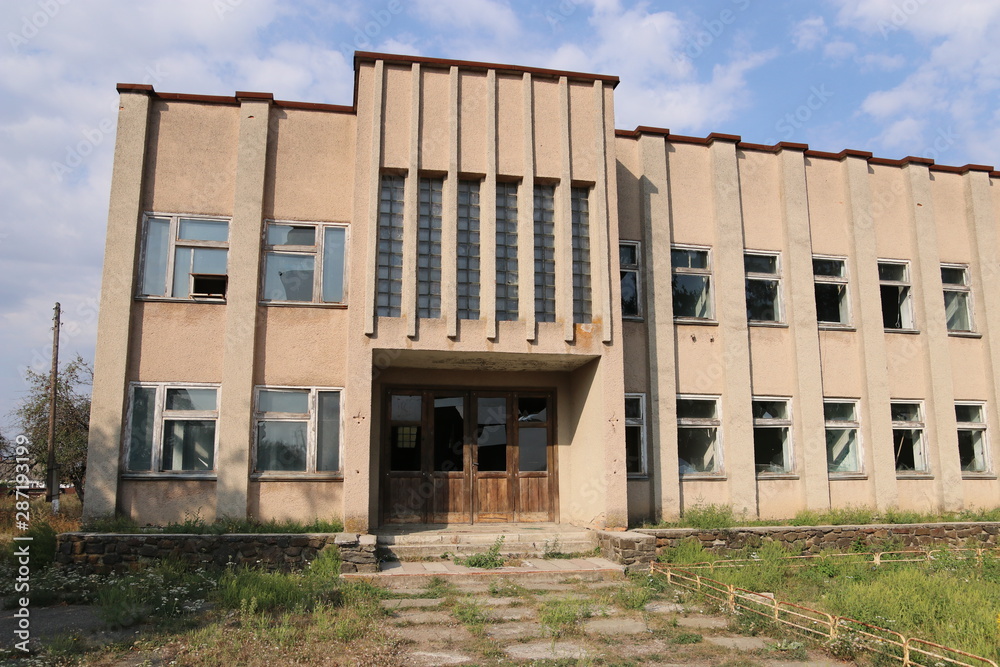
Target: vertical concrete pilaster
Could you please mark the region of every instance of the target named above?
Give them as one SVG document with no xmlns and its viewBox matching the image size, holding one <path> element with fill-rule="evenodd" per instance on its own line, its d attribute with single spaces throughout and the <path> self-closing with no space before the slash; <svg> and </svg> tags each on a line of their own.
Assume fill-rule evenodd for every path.
<svg viewBox="0 0 1000 667">
<path fill-rule="evenodd" d="M 490 68 L 487 72 L 487 103 L 486 176 L 481 188 L 480 205 L 480 253 L 481 259 L 480 318 L 486 320 L 487 339 L 497 339 L 496 304 L 496 215 L 497 141 L 497 89 L 496 70 Z"/>
<path fill-rule="evenodd" d="M 722 399 L 724 461 L 734 510 L 756 516 L 758 512 L 757 491 L 753 439 L 749 335 L 746 314 L 743 223 L 740 193 L 740 180 L 734 141 L 716 139 L 710 146 L 712 193 L 717 245 L 714 251 L 714 270 L 716 310 L 725 351 L 724 388 Z"/>
<path fill-rule="evenodd" d="M 649 336 L 649 428 L 654 511 L 658 520 L 671 520 L 680 516 L 681 507 L 676 418 L 676 341 L 673 322 L 670 251 L 672 226 L 668 166 L 665 140 L 658 136 L 642 135 L 639 139 L 639 152 L 642 176 L 640 182 L 642 205 L 643 245 L 641 287 L 645 296 L 644 316 Z"/>
<path fill-rule="evenodd" d="M 896 505 L 898 497 L 890 413 L 890 396 L 885 335 L 882 319 L 876 244 L 867 158 L 854 156 L 844 157 L 843 165 L 853 240 L 853 263 L 850 286 L 855 293 L 854 299 L 858 333 L 862 342 L 862 363 L 864 371 L 860 411 L 863 441 L 865 448 L 865 469 L 873 479 L 876 504 L 880 510 Z"/>
<path fill-rule="evenodd" d="M 779 155 L 780 167 L 780 188 L 785 241 L 786 264 L 783 271 L 786 288 L 787 319 L 793 339 L 796 375 L 796 394 L 793 400 L 793 445 L 797 461 L 796 467 L 802 476 L 806 508 L 813 510 L 824 510 L 830 507 L 829 479 L 827 469 L 822 373 L 812 267 L 812 247 L 804 157 L 802 150 L 784 149 Z"/>
<path fill-rule="evenodd" d="M 535 288 L 534 271 L 534 240 L 533 205 L 535 164 L 534 155 L 534 124 L 532 79 L 530 73 L 526 72 L 522 76 L 523 116 L 523 134 L 522 138 L 523 154 L 523 176 L 518 198 L 518 273 L 519 319 L 524 323 L 526 340 L 533 342 L 536 338 L 535 303 L 534 292 Z"/>
<path fill-rule="evenodd" d="M 257 336 L 258 288 L 260 271 L 263 204 L 270 105 L 270 96 L 236 94 L 241 100 L 233 215 L 229 230 L 228 279 L 222 377 L 219 401 L 219 449 L 217 463 L 217 517 L 246 517 L 249 475 L 251 471 L 253 391 L 255 349 Z"/>
<path fill-rule="evenodd" d="M 87 474 L 84 513 L 86 519 L 114 513 L 116 507 L 123 422 L 126 408 L 130 327 L 135 288 L 134 284 L 139 252 L 144 168 L 148 139 L 150 91 L 121 91 L 110 199 L 95 360 L 87 462 Z"/>
<path fill-rule="evenodd" d="M 617 209 L 617 160 L 614 150 L 614 107 L 611 92 L 606 90 L 602 82 L 594 81 L 594 92 L 596 151 L 598 158 L 598 172 L 592 200 L 591 223 L 591 287 L 592 309 L 595 317 L 600 319 L 602 342 L 610 344 L 615 333 L 614 322 L 619 321 L 620 312 L 613 304 L 620 303 L 619 266 L 617 246 L 618 234 Z"/>
<path fill-rule="evenodd" d="M 413 63 L 411 67 L 411 104 L 408 170 L 404 192 L 403 231 L 403 260 L 402 305 L 401 316 L 406 320 L 408 337 L 413 338 L 417 336 L 417 247 L 420 180 L 419 170 L 420 166 L 419 155 L 421 89 L 420 63 Z"/>
<path fill-rule="evenodd" d="M 449 152 L 448 171 L 443 188 L 441 293 L 441 316 L 445 318 L 448 337 L 455 338 L 458 334 L 457 291 L 457 258 L 458 174 L 459 138 L 459 74 L 457 66 L 451 66 L 449 73 L 449 117 L 448 132 Z"/>
<path fill-rule="evenodd" d="M 380 173 L 382 154 L 382 127 L 384 84 L 384 60 L 375 60 L 372 86 L 372 96 L 369 102 L 371 119 L 370 138 L 367 173 L 359 174 L 358 183 L 365 182 L 370 184 L 367 199 L 368 206 L 366 220 L 368 227 L 367 232 L 366 267 L 377 267 L 378 228 L 380 188 Z M 365 289 L 362 295 L 365 318 L 363 330 L 366 335 L 373 335 L 376 317 L 375 301 L 376 297 L 377 272 L 373 269 L 365 272 Z M 361 129 L 361 113 L 358 117 L 359 132 Z M 358 141 L 359 150 L 364 144 Z"/>
<path fill-rule="evenodd" d="M 563 323 L 563 333 L 565 341 L 572 342 L 574 338 L 573 265 L 572 226 L 572 202 L 571 193 L 572 183 L 571 150 L 570 103 L 568 79 L 564 76 L 559 79 L 560 144 L 560 182 L 556 188 L 555 215 L 555 230 L 554 239 L 556 256 L 555 275 L 556 298 L 555 303 L 556 314 L 555 321 Z"/>
</svg>

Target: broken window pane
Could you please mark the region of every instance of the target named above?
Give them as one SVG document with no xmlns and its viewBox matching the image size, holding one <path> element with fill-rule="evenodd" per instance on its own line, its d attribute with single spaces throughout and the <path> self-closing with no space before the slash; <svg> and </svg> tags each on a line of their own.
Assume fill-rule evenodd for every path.
<svg viewBox="0 0 1000 667">
<path fill-rule="evenodd" d="M 880 285 L 880 291 L 884 329 L 905 329 L 912 328 L 912 319 L 909 301 L 909 287 L 890 285 Z"/>
<path fill-rule="evenodd" d="M 785 473 L 789 472 L 786 449 L 788 437 L 788 428 L 782 427 L 755 427 L 753 433 L 754 440 L 755 468 L 758 473 Z"/>
<path fill-rule="evenodd" d="M 969 292 L 944 290 L 944 299 L 947 327 L 948 331 L 960 331 L 965 332 L 972 331 L 972 321 L 970 311 Z"/>
<path fill-rule="evenodd" d="M 779 293 L 779 282 L 775 280 L 748 279 L 745 286 L 746 295 L 747 317 L 749 321 L 774 322 L 779 322 L 779 309 L 778 305 Z"/>
<path fill-rule="evenodd" d="M 985 452 L 985 445 L 984 431 L 980 429 L 973 430 L 969 429 L 959 429 L 958 434 L 958 442 L 962 472 L 987 472 L 987 466 Z"/>
<path fill-rule="evenodd" d="M 307 302 L 312 301 L 315 257 L 311 255 L 300 255 L 280 253 L 267 253 L 265 260 L 264 298 L 272 300 L 303 301 Z"/>
<path fill-rule="evenodd" d="M 831 283 L 815 283 L 815 295 L 818 321 L 824 323 L 849 324 L 847 296 L 847 285 Z"/>
<path fill-rule="evenodd" d="M 858 447 L 858 438 L 857 429 L 853 428 L 826 428 L 826 440 L 828 464 L 828 472 L 835 473 L 855 473 L 860 472 L 860 465 Z"/>
<path fill-rule="evenodd" d="M 752 403 L 752 411 L 755 419 L 788 419 L 788 406 L 787 401 L 777 400 L 754 400 Z"/>
<path fill-rule="evenodd" d="M 299 246 L 315 246 L 315 227 L 311 226 L 300 226 L 276 224 L 272 223 L 268 224 L 267 231 L 266 244 L 274 246 L 284 245 Z"/>
<path fill-rule="evenodd" d="M 168 388 L 166 395 L 166 410 L 209 411 L 216 411 L 216 388 Z"/>
<path fill-rule="evenodd" d="M 680 474 L 710 473 L 718 472 L 716 454 L 717 428 L 679 427 L 678 432 L 678 447 L 679 469 Z"/>
<path fill-rule="evenodd" d="M 170 239 L 170 219 L 150 218 L 147 221 L 147 230 L 143 272 L 143 280 L 142 295 L 164 296 L 166 287 L 167 264 Z"/>
<path fill-rule="evenodd" d="M 421 410 L 422 400 L 420 396 L 416 395 L 393 395 L 391 398 L 391 419 L 395 421 L 421 421 Z"/>
<path fill-rule="evenodd" d="M 923 450 L 922 429 L 893 429 L 893 437 L 895 456 L 895 470 L 902 472 L 926 472 L 927 468 Z"/>
<path fill-rule="evenodd" d="M 716 419 L 718 415 L 716 399 L 702 399 L 680 398 L 676 400 L 677 419 Z"/>
<path fill-rule="evenodd" d="M 300 421 L 262 421 L 258 423 L 257 471 L 306 471 L 308 422 Z"/>
</svg>

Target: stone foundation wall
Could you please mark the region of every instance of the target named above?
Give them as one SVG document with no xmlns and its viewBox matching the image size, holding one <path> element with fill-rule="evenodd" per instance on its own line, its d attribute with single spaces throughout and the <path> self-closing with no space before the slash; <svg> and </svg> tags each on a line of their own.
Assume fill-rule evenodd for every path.
<svg viewBox="0 0 1000 667">
<path fill-rule="evenodd" d="M 759 546 L 765 542 L 779 542 L 802 554 L 815 553 L 830 549 L 847 550 L 855 546 L 878 546 L 893 542 L 900 543 L 907 548 L 923 548 L 935 546 L 967 546 L 1000 547 L 1000 523 L 948 523 L 931 524 L 796 527 L 792 526 L 766 527 L 747 527 L 713 530 L 680 528 L 670 529 L 637 529 L 633 531 L 654 537 L 657 555 L 687 539 L 694 538 L 699 540 L 705 548 L 721 553 L 744 548 Z"/>
<path fill-rule="evenodd" d="M 656 547 L 657 541 L 655 536 L 634 531 L 617 532 L 605 531 L 599 531 L 597 535 L 599 547 L 603 557 L 614 562 L 625 565 L 627 571 L 639 571 L 648 569 L 650 563 L 654 561 L 657 554 Z"/>
<path fill-rule="evenodd" d="M 126 569 L 137 563 L 169 558 L 200 566 L 225 566 L 231 564 L 273 570 L 302 569 L 327 547 L 339 549 L 342 572 L 376 572 L 378 567 L 375 555 L 375 536 L 350 533 L 328 534 L 238 534 L 216 535 L 186 534 L 127 534 L 65 533 L 58 536 L 56 563 L 63 567 L 79 569 L 86 573 L 103 573 Z"/>
</svg>

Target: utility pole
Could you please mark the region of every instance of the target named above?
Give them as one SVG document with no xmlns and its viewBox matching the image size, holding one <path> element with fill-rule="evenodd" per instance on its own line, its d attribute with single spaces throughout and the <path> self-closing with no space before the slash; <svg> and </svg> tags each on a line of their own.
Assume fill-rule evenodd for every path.
<svg viewBox="0 0 1000 667">
<path fill-rule="evenodd" d="M 57 301 L 54 307 L 53 326 L 53 336 L 52 363 L 50 375 L 50 387 L 48 423 L 48 456 L 46 501 L 51 502 L 53 514 L 58 514 L 59 508 L 59 481 L 56 462 L 55 449 L 56 418 L 57 402 L 58 362 L 60 323 L 60 305 Z"/>
</svg>

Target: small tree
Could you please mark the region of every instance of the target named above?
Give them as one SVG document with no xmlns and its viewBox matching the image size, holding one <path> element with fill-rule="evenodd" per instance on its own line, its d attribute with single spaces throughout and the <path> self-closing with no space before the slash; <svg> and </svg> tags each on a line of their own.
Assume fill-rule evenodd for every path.
<svg viewBox="0 0 1000 667">
<path fill-rule="evenodd" d="M 57 376 L 57 396 L 55 450 L 60 480 L 72 482 L 81 501 L 83 497 L 83 484 L 85 476 L 91 400 L 90 396 L 93 374 L 91 364 L 78 355 L 60 369 Z M 29 385 L 27 394 L 13 414 L 16 423 L 28 440 L 29 457 L 36 469 L 45 470 L 48 457 L 49 374 L 37 372 L 29 368 L 26 372 L 26 379 Z"/>
</svg>

